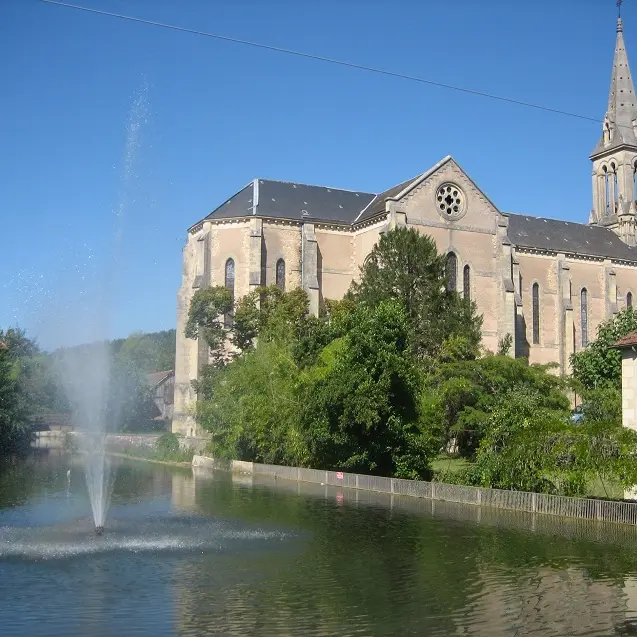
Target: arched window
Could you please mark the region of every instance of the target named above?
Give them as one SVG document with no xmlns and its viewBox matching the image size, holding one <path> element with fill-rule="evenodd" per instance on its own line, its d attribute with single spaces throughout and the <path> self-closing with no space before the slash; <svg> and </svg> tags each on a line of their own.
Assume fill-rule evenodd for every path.
<svg viewBox="0 0 637 637">
<path fill-rule="evenodd" d="M 463 271 L 463 295 L 466 300 L 470 300 L 471 296 L 470 281 L 470 266 L 465 264 Z"/>
<path fill-rule="evenodd" d="M 518 279 L 520 299 L 522 300 L 523 296 L 523 278 L 521 274 L 519 272 Z"/>
<path fill-rule="evenodd" d="M 613 182 L 613 207 L 612 212 L 617 213 L 618 211 L 619 191 L 618 182 L 618 178 L 616 165 L 612 162 L 611 167 Z"/>
<path fill-rule="evenodd" d="M 533 344 L 540 344 L 540 319 L 539 284 L 535 282 L 532 287 L 532 336 Z"/>
<path fill-rule="evenodd" d="M 626 306 L 632 308 L 633 306 L 633 296 L 631 292 L 629 291 L 626 296 Z"/>
<path fill-rule="evenodd" d="M 225 269 L 225 287 L 230 291 L 233 303 L 234 305 L 235 268 L 234 259 L 230 258 L 226 260 Z M 228 328 L 232 327 L 233 323 L 233 313 L 232 311 L 224 315 L 224 326 Z"/>
<path fill-rule="evenodd" d="M 446 260 L 446 267 L 447 289 L 449 291 L 457 291 L 457 258 L 454 252 L 448 252 Z"/>
<path fill-rule="evenodd" d="M 610 204 L 611 206 L 610 197 L 610 181 L 608 172 L 608 168 L 604 165 L 603 170 L 604 181 L 605 203 L 605 214 L 608 215 L 610 214 Z"/>
<path fill-rule="evenodd" d="M 581 328 L 581 335 L 582 347 L 586 347 L 588 344 L 588 311 L 587 292 L 586 288 L 582 288 L 581 293 L 581 306 L 580 310 Z"/>
<path fill-rule="evenodd" d="M 283 259 L 279 259 L 276 263 L 276 286 L 280 288 L 281 290 L 285 291 L 285 262 Z"/>
</svg>

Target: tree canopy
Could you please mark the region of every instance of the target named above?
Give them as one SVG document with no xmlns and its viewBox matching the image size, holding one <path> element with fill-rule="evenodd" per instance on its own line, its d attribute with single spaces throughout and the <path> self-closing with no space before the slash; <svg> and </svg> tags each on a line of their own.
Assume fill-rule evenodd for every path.
<svg viewBox="0 0 637 637">
<path fill-rule="evenodd" d="M 613 347 L 618 340 L 632 332 L 637 331 L 637 314 L 631 306 L 621 311 L 613 317 L 601 323 L 598 328 L 597 338 L 593 341 L 583 350 L 572 355 L 571 362 L 575 379 L 586 389 L 592 389 L 606 387 L 621 388 L 621 352 Z"/>
<path fill-rule="evenodd" d="M 430 478 L 433 459 L 445 448 L 461 454 L 468 469 L 454 474 L 437 473 L 438 479 L 488 487 L 584 495 L 592 479 L 628 485 L 637 483 L 633 459 L 637 441 L 635 433 L 621 427 L 618 393 L 619 353 L 610 348 L 617 339 L 637 327 L 632 311 L 626 311 L 600 328 L 600 338 L 574 357 L 574 369 L 587 398 L 582 424 L 571 420 L 567 380 L 559 376 L 551 365 L 529 365 L 527 360 L 510 358 L 511 335 L 503 337 L 495 354 L 481 349 L 481 320 L 474 303 L 458 295 L 446 279 L 445 256 L 438 254 L 433 239 L 404 227 L 384 233 L 361 269 L 359 281 L 353 284 L 343 301 L 323 300 L 319 317 L 309 315 L 308 297 L 301 288 L 285 292 L 274 286 L 258 289 L 234 302 L 225 287 L 197 291 L 191 305 L 186 337 L 204 336 L 213 351 L 211 366 L 204 367 L 197 383 L 197 420 L 211 435 L 211 451 L 214 456 L 264 462 L 410 478 Z"/>
<path fill-rule="evenodd" d="M 476 357 L 481 338 L 482 317 L 477 314 L 475 303 L 462 297 L 448 287 L 445 257 L 437 252 L 435 243 L 432 238 L 413 229 L 399 228 L 382 234 L 379 241 L 372 250 L 361 269 L 360 281 L 353 283 L 350 289 L 350 296 L 358 303 L 373 307 L 386 300 L 397 300 L 404 309 L 409 323 L 410 339 L 415 352 L 421 357 L 436 357 L 450 338 L 461 339 L 465 344 L 465 356 Z"/>
</svg>

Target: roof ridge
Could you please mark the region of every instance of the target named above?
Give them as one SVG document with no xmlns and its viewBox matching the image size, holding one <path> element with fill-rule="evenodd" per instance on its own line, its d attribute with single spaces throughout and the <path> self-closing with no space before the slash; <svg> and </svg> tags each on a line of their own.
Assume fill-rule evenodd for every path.
<svg viewBox="0 0 637 637">
<path fill-rule="evenodd" d="M 525 217 L 540 220 L 556 221 L 556 222 L 573 224 L 582 226 L 587 227 L 604 227 L 602 226 L 592 226 L 588 223 L 583 222 L 560 219 L 552 217 L 548 217 L 533 215 L 533 214 L 502 211 L 502 214 L 506 216 L 510 216 Z"/>
<path fill-rule="evenodd" d="M 328 186 L 322 185 L 299 182 L 294 181 L 270 179 L 266 178 L 257 178 L 256 179 L 261 182 L 268 182 L 293 185 L 327 189 L 330 190 L 336 190 L 346 192 L 350 192 L 356 194 L 361 194 L 372 195 L 376 196 L 378 193 L 371 192 L 362 190 L 356 190 L 339 187 Z"/>
</svg>

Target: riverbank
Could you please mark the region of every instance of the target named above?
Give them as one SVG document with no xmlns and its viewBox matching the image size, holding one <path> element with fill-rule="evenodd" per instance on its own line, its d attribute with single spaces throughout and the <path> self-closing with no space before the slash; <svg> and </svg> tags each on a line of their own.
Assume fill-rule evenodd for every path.
<svg viewBox="0 0 637 637">
<path fill-rule="evenodd" d="M 637 525 L 637 503 L 590 498 L 579 498 L 528 492 L 502 490 L 451 484 L 440 482 L 416 481 L 394 478 L 275 465 L 269 465 L 243 461 L 217 460 L 207 456 L 195 454 L 182 448 L 173 449 L 166 455 L 157 447 L 136 448 L 122 451 L 109 450 L 109 455 L 181 468 L 190 467 L 224 471 L 237 474 L 267 476 L 277 480 L 311 483 L 320 485 L 418 498 L 506 510 L 587 520 Z"/>
<path fill-rule="evenodd" d="M 162 465 L 186 468 L 193 466 L 191 461 L 162 460 L 146 456 L 133 455 L 132 453 L 108 451 L 108 455 L 114 457 L 126 458 L 132 460 L 143 461 Z"/>
<path fill-rule="evenodd" d="M 437 482 L 416 481 L 378 476 L 255 463 L 242 461 L 220 461 L 206 456 L 194 455 L 192 467 L 271 477 L 275 480 L 281 480 L 312 483 L 327 486 L 384 493 L 393 496 L 404 496 L 507 510 L 558 516 L 579 519 L 637 525 L 637 503 L 587 498 L 578 498 L 529 492 L 511 491 L 456 485 Z"/>
</svg>

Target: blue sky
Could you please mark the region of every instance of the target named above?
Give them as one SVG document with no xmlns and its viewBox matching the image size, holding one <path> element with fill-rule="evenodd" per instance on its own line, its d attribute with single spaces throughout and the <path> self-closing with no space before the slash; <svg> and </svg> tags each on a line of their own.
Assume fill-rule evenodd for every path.
<svg viewBox="0 0 637 637">
<path fill-rule="evenodd" d="M 21 325 L 47 348 L 102 336 L 124 336 L 136 330 L 153 331 L 173 327 L 186 229 L 256 176 L 377 192 L 425 170 L 450 153 L 502 210 L 587 222 L 591 204 L 589 156 L 602 125 L 393 78 L 27 0 L 0 1 L 0 56 L 3 89 L 0 93 L 0 211 L 3 242 L 0 254 L 0 326 Z M 414 75 L 602 119 L 606 108 L 614 46 L 616 10 L 614 0 L 455 1 L 295 0 L 78 0 L 78 4 Z M 625 39 L 634 70 L 637 60 L 637 4 L 626 2 L 623 9 Z"/>
</svg>

